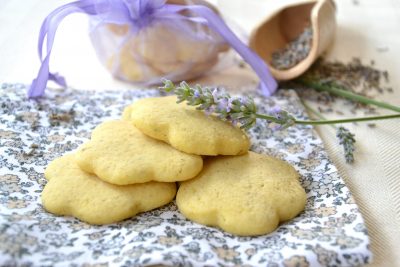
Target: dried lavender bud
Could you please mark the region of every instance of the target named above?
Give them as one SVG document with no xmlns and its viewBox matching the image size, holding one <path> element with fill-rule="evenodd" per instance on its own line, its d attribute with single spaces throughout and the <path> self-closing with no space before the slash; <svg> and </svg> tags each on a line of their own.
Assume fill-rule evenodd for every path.
<svg viewBox="0 0 400 267">
<path fill-rule="evenodd" d="M 307 57 L 311 49 L 312 41 L 312 36 L 313 32 L 311 27 L 309 26 L 304 29 L 304 30 L 296 39 L 286 45 L 286 47 L 280 50 L 276 51 L 272 53 L 272 59 L 270 63 L 274 68 L 282 70 L 288 69 L 296 65 L 305 58 Z"/>
<path fill-rule="evenodd" d="M 72 121 L 74 121 L 75 113 L 75 111 L 72 107 L 70 110 L 66 111 L 55 109 L 50 110 L 50 112 L 48 116 L 48 119 L 51 126 L 58 126 L 63 122 L 68 123 Z"/>
<path fill-rule="evenodd" d="M 274 112 L 270 112 L 269 114 L 273 116 L 278 120 L 273 123 L 275 123 L 279 125 L 278 127 L 274 127 L 273 129 L 280 130 L 282 130 L 294 125 L 296 121 L 294 117 L 286 111 L 285 110 L 281 110 Z"/>
<path fill-rule="evenodd" d="M 355 135 L 353 134 L 347 129 L 341 126 L 337 128 L 336 138 L 337 137 L 339 141 L 339 144 L 343 146 L 344 150 L 344 155 L 347 163 L 353 163 L 354 161 L 354 156 L 353 154 L 355 149 L 354 144 L 356 141 L 354 137 Z"/>
</svg>

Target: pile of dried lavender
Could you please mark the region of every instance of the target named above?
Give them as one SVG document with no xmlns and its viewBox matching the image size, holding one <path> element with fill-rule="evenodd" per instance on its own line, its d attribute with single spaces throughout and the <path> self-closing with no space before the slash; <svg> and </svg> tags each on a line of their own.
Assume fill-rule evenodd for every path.
<svg viewBox="0 0 400 267">
<path fill-rule="evenodd" d="M 394 90 L 388 86 L 389 80 L 389 75 L 387 71 L 375 68 L 372 60 L 370 64 L 363 64 L 361 60 L 357 58 L 353 58 L 350 62 L 346 63 L 337 61 L 331 62 L 321 59 L 314 63 L 312 67 L 304 74 L 300 78 L 310 79 L 317 82 L 328 85 L 333 84 L 351 92 L 370 98 L 374 98 L 387 92 L 391 93 Z M 334 105 L 340 97 L 331 94 L 327 92 L 320 92 L 292 82 L 289 83 L 282 83 L 280 87 L 299 89 L 297 91 L 303 99 L 312 101 L 318 104 L 320 113 L 335 112 L 340 115 L 344 113 Z M 344 105 L 348 106 L 351 113 L 355 114 L 358 109 L 366 114 L 375 114 L 377 112 L 375 107 L 357 102 L 346 100 Z"/>
<path fill-rule="evenodd" d="M 301 34 L 294 40 L 286 45 L 286 47 L 280 50 L 275 51 L 272 55 L 272 59 L 270 63 L 274 68 L 282 70 L 288 69 L 296 65 L 305 58 L 306 58 L 310 51 L 312 43 L 312 38 L 313 32 L 311 26 L 305 28 Z"/>
</svg>

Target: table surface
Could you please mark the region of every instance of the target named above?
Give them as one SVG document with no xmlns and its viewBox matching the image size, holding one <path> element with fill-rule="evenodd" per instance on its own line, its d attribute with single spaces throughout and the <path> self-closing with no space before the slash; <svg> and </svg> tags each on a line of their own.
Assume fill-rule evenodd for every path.
<svg viewBox="0 0 400 267">
<path fill-rule="evenodd" d="M 322 126 L 316 128 L 324 142 L 329 154 L 354 196 L 364 217 L 371 239 L 371 247 L 374 254 L 374 262 L 369 266 L 400 266 L 400 181 L 400 120 L 378 122 L 376 128 L 372 129 L 363 124 L 348 126 L 356 135 L 357 141 L 356 162 L 351 165 L 344 163 L 341 147 L 337 145 L 334 132 L 330 127 Z M 391 94 L 386 94 L 376 97 L 396 105 L 400 105 L 400 76 L 396 75 L 400 66 L 400 0 L 341 0 L 336 2 L 338 24 L 335 42 L 327 53 L 329 58 L 347 61 L 354 57 L 360 57 L 365 63 L 374 60 L 377 68 L 387 70 L 390 75 L 390 84 L 395 91 Z M 0 83 L 29 83 L 36 74 L 39 67 L 37 52 L 37 37 L 41 22 L 47 14 L 60 5 L 69 2 L 65 0 L 27 0 L 23 1 L 1 0 L 0 5 Z M 51 62 L 51 69 L 59 72 L 66 76 L 70 86 L 74 88 L 94 89 L 98 90 L 113 89 L 119 90 L 137 88 L 137 86 L 114 80 L 99 63 L 91 46 L 87 33 L 87 21 L 84 15 L 70 15 L 61 25 L 57 34 Z M 220 0 L 213 2 L 240 28 L 242 33 L 247 33 L 272 12 L 290 1 L 254 0 Z M 255 76 L 251 71 L 240 69 L 232 65 L 225 65 L 223 72 L 215 72 L 201 79 L 201 83 L 222 85 L 233 89 L 254 84 Z"/>
</svg>

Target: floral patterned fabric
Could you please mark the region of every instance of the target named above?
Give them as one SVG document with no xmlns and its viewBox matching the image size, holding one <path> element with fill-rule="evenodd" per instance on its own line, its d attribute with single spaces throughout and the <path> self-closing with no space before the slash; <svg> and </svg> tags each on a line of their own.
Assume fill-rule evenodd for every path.
<svg viewBox="0 0 400 267">
<path fill-rule="evenodd" d="M 119 118 L 125 106 L 140 98 L 159 95 L 157 90 L 95 92 L 66 90 L 62 91 L 48 90 L 46 98 L 35 101 L 26 99 L 26 87 L 16 84 L 2 84 L 0 91 L 0 266 L 141 266 L 159 264 L 174 266 L 298 266 L 360 266 L 371 261 L 367 232 L 360 213 L 348 189 L 325 152 L 321 141 L 311 126 L 298 126 L 282 131 L 272 131 L 260 121 L 249 133 L 252 140 L 252 150 L 274 156 L 290 162 L 301 173 L 301 182 L 307 193 L 308 199 L 305 211 L 293 220 L 283 224 L 274 232 L 268 235 L 256 237 L 238 237 L 214 228 L 200 225 L 185 219 L 179 212 L 174 203 L 118 223 L 104 226 L 95 226 L 84 223 L 74 218 L 56 216 L 46 212 L 41 205 L 40 194 L 46 182 L 43 173 L 47 164 L 55 158 L 74 150 L 89 138 L 91 130 L 102 121 L 113 118 Z M 304 119 L 306 115 L 294 91 L 281 91 L 268 100 L 253 94 L 260 111 L 278 105 Z"/>
</svg>

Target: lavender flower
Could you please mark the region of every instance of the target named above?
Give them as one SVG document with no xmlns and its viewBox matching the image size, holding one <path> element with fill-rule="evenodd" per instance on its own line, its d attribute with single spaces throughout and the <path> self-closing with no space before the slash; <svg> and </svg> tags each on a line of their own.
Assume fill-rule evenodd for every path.
<svg viewBox="0 0 400 267">
<path fill-rule="evenodd" d="M 228 113 L 230 112 L 233 105 L 232 102 L 232 98 L 222 98 L 218 100 L 218 109 L 223 112 L 224 111 Z"/>
<path fill-rule="evenodd" d="M 232 97 L 225 92 L 220 92 L 216 89 L 212 90 L 207 87 L 204 88 L 197 84 L 193 89 L 185 82 L 181 82 L 179 86 L 175 86 L 175 84 L 168 80 L 165 80 L 162 89 L 168 92 L 172 92 L 176 94 L 178 99 L 178 103 L 186 101 L 188 105 L 197 106 L 197 110 L 203 110 L 208 114 L 213 113 L 223 120 L 232 122 L 235 125 L 239 124 L 242 129 L 250 129 L 256 122 L 257 116 L 257 108 L 252 98 L 242 98 Z"/>
<path fill-rule="evenodd" d="M 281 126 L 278 128 L 274 128 L 277 129 L 285 129 L 289 127 L 294 125 L 296 121 L 294 117 L 286 111 L 284 110 L 280 110 L 274 114 L 270 114 L 276 118 L 277 119 L 273 122 Z"/>
<path fill-rule="evenodd" d="M 343 146 L 345 158 L 347 163 L 353 163 L 354 161 L 354 156 L 353 154 L 355 149 L 354 144 L 356 141 L 353 134 L 347 129 L 341 126 L 337 128 L 337 131 L 336 136 L 339 140 L 339 144 Z"/>
</svg>

